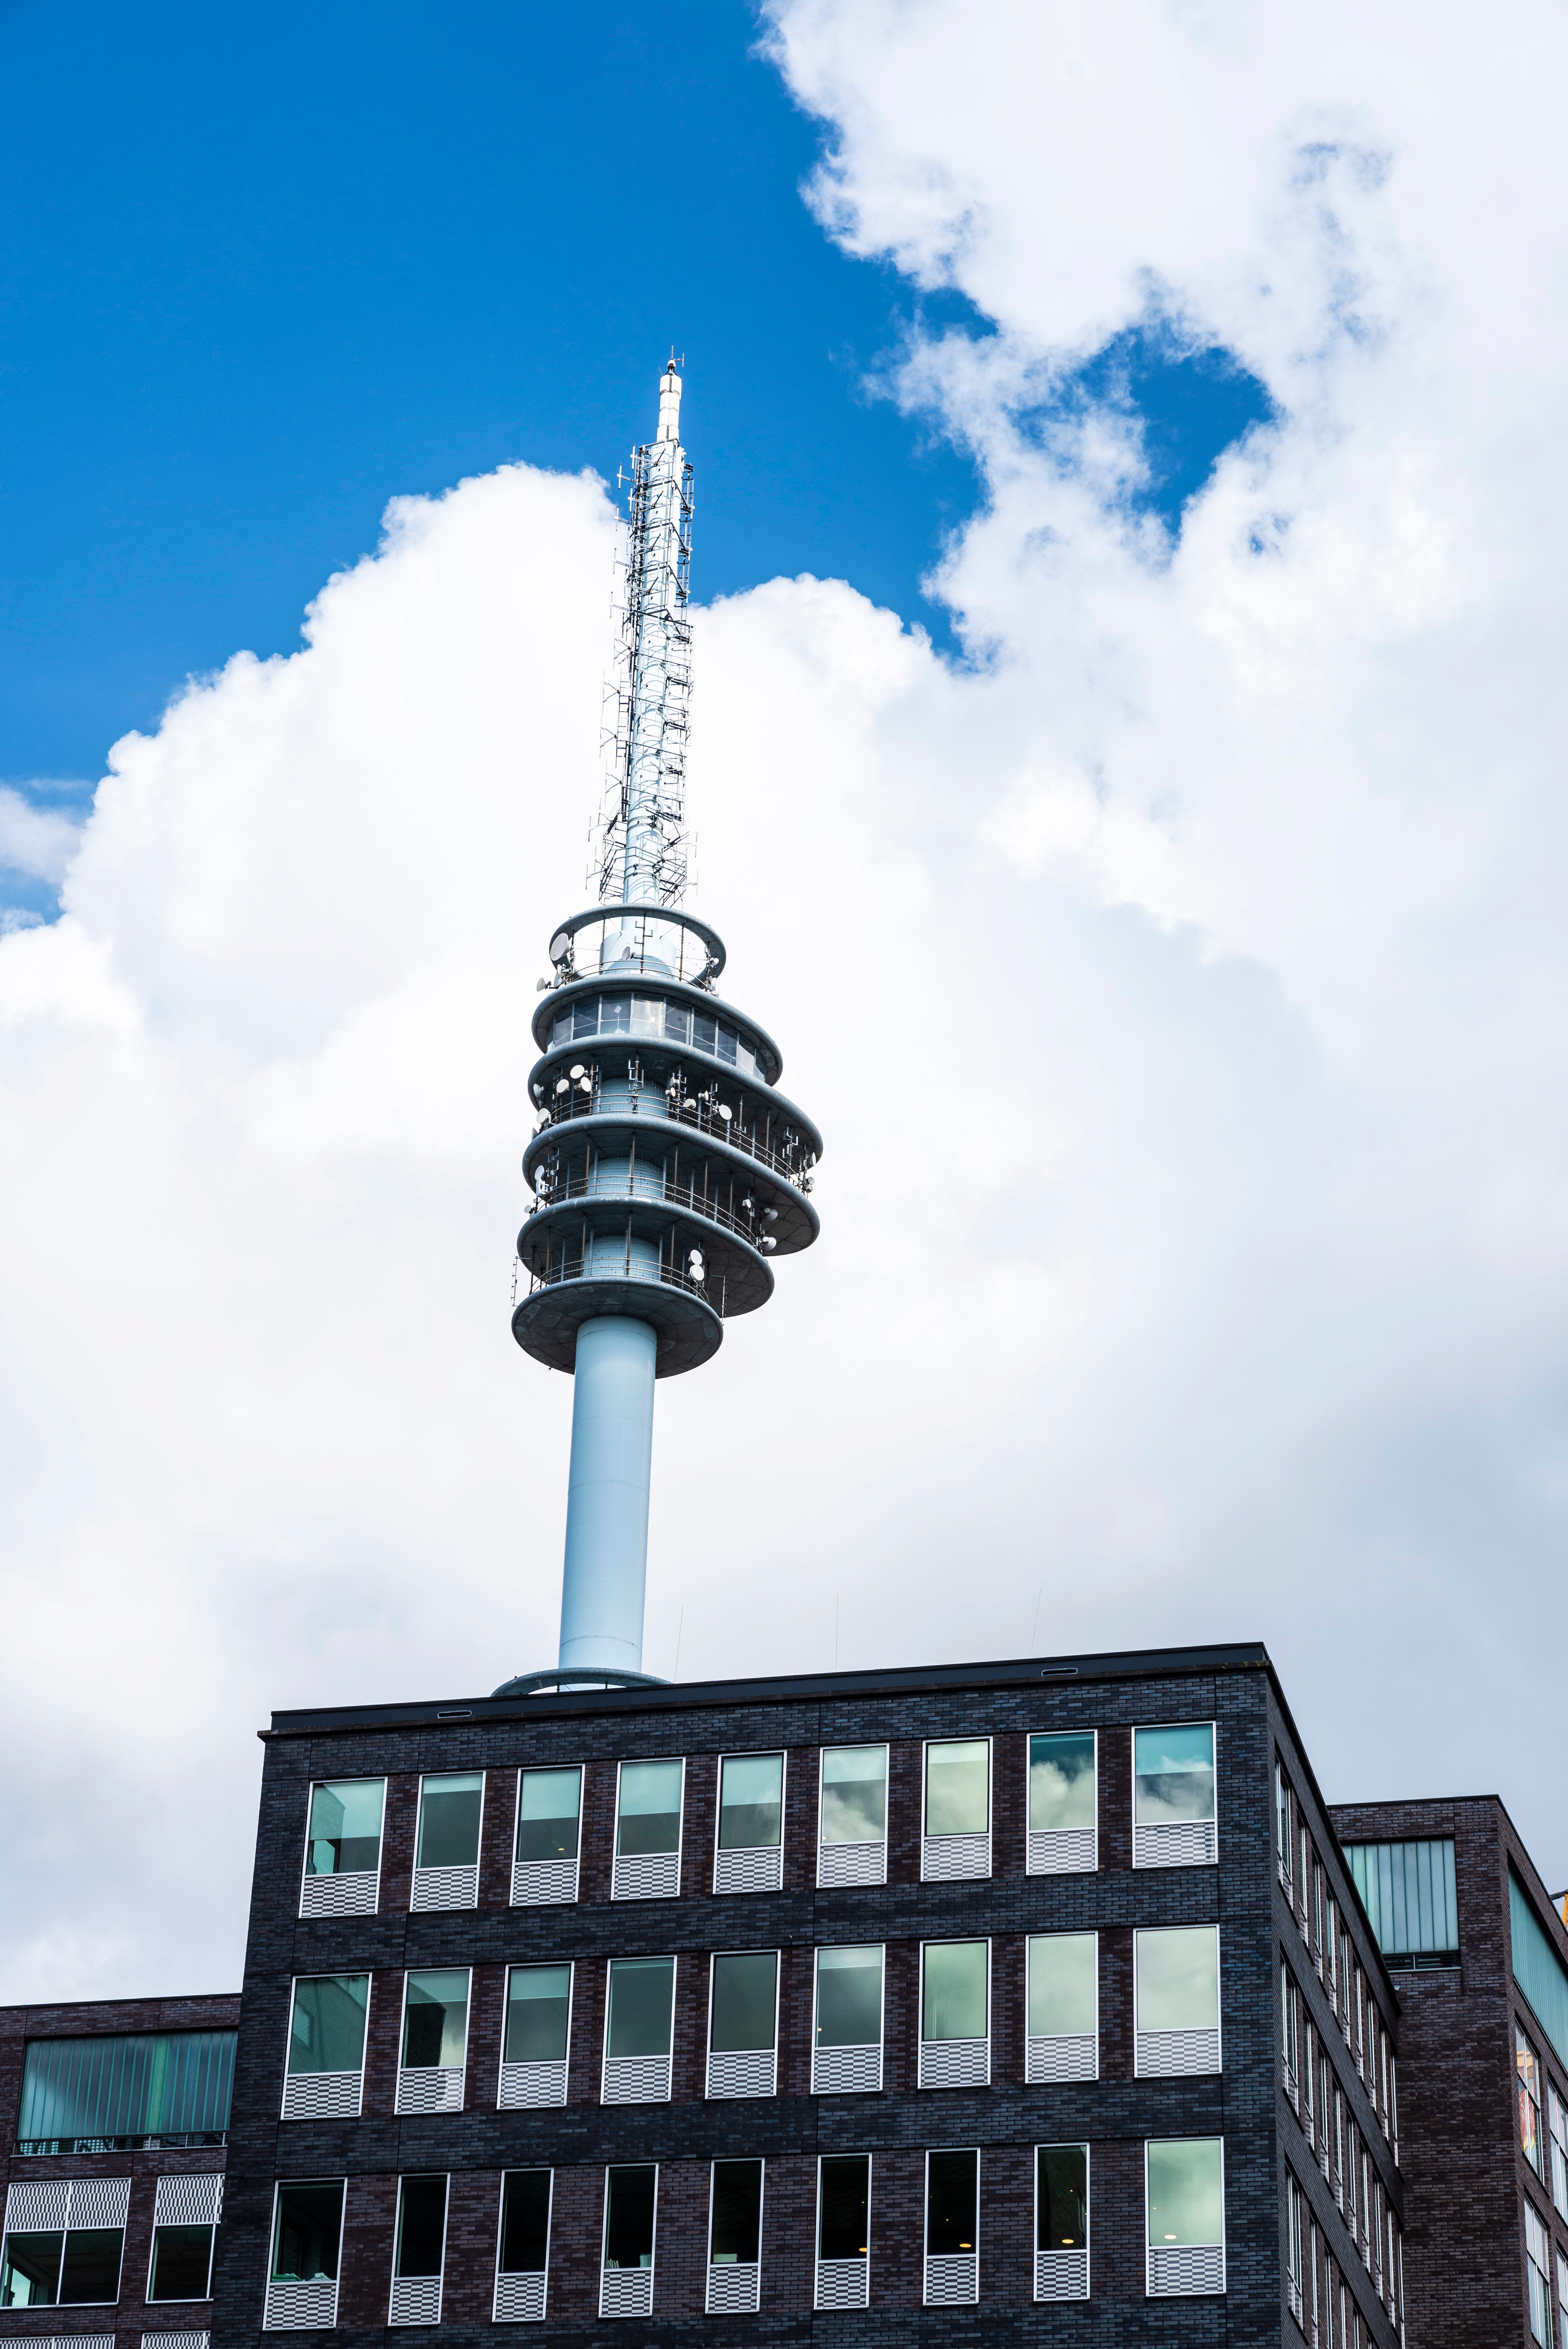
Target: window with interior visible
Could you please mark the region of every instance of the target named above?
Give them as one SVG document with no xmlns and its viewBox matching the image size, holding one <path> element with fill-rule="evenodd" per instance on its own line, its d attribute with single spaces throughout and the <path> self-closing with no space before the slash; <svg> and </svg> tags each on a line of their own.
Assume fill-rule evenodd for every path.
<svg viewBox="0 0 1568 2349">
<path fill-rule="evenodd" d="M 1517 2096 L 1521 2147 L 1528 2163 L 1543 2178 L 1546 2173 L 1542 2122 L 1541 2065 L 1535 2049 L 1516 2020 L 1515 2035 Z"/>
<path fill-rule="evenodd" d="M 196 2302 L 210 2298 L 217 2223 L 221 2214 L 222 2178 L 208 2172 L 162 2177 L 157 2181 L 152 2246 L 149 2268 L 147 2295 L 149 2302 Z"/>
<path fill-rule="evenodd" d="M 604 2268 L 614 2271 L 652 2268 L 655 2250 L 657 2166 L 651 2164 L 613 2165 L 606 2171 L 606 2196 L 603 2261 Z"/>
<path fill-rule="evenodd" d="M 989 1943 L 985 1940 L 923 1943 L 922 1954 L 922 2037 L 923 2042 L 983 2041 L 988 2037 Z"/>
<path fill-rule="evenodd" d="M 4 2244 L 0 2251 L 0 2309 L 114 2304 L 119 2300 L 129 2179 L 122 2178 L 48 2181 L 14 2181 L 7 2192 Z"/>
<path fill-rule="evenodd" d="M 542 2274 L 547 2268 L 552 2203 L 552 2171 L 547 2168 L 508 2171 L 503 2178 L 497 2271 L 503 2275 Z"/>
<path fill-rule="evenodd" d="M 185 2148 L 222 2146 L 227 2142 L 232 2091 L 236 2033 L 232 2031 L 119 2034 L 28 2040 L 26 2045 L 15 2150 L 17 2154 L 55 2156 L 80 2151 L 130 2151 L 151 2146 Z"/>
<path fill-rule="evenodd" d="M 397 2228 L 395 2277 L 398 2279 L 439 2279 L 443 2272 L 449 2181 L 445 2174 L 407 2175 L 401 2178 Z"/>
<path fill-rule="evenodd" d="M 679 1849 L 684 1762 L 677 1759 L 621 1764 L 619 1776 L 615 1853 L 621 1858 L 676 1854 Z"/>
<path fill-rule="evenodd" d="M 720 1760 L 718 1847 L 723 1851 L 778 1847 L 781 1843 L 784 1770 L 784 1754 L 727 1754 Z"/>
<path fill-rule="evenodd" d="M 1212 1723 L 1178 1724 L 1135 1729 L 1132 1733 L 1134 1780 L 1134 1866 L 1209 1865 L 1217 1860 L 1215 1733 Z"/>
<path fill-rule="evenodd" d="M 338 2271 L 346 2181 L 338 2180 L 280 2181 L 276 2189 L 271 2276 L 273 2283 L 335 2282 Z"/>
<path fill-rule="evenodd" d="M 710 2054 L 772 2054 L 776 2044 L 779 1984 L 779 1952 L 769 1951 L 716 1953 L 711 1963 L 709 2032 Z"/>
<path fill-rule="evenodd" d="M 1524 2207 L 1524 2220 L 1529 2322 L 1532 2339 L 1545 2349 L 1551 2349 L 1552 2336 L 1550 2306 L 1551 2290 L 1551 2247 L 1547 2229 L 1527 2200 Z"/>
<path fill-rule="evenodd" d="M 579 1855 L 583 1773 L 580 1766 L 544 1769 L 523 1769 L 521 1773 L 515 1855 L 517 1863 L 575 1861 Z"/>
<path fill-rule="evenodd" d="M 385 1778 L 318 1782 L 311 1788 L 305 1863 L 305 1875 L 316 1877 L 376 1874 L 379 1868 L 386 1787 Z"/>
<path fill-rule="evenodd" d="M 1560 2216 L 1568 2219 L 1568 2110 L 1554 2084 L 1548 2080 L 1547 2086 L 1552 2198 Z M 1568 2349 L 1568 2339 L 1564 2339 L 1564 2349 Z"/>
<path fill-rule="evenodd" d="M 869 2257 L 869 2202 L 871 2163 L 869 2155 L 823 2156 L 820 2162 L 819 2224 L 818 2256 L 820 2261 L 863 2260 Z"/>
<path fill-rule="evenodd" d="M 363 2070 L 370 1979 L 367 1973 L 353 1975 L 296 1978 L 294 1986 L 287 2069 L 292 2077 L 326 2074 L 360 2074 Z"/>
<path fill-rule="evenodd" d="M 1276 1859 L 1282 1882 L 1289 1888 L 1293 1872 L 1290 1785 L 1282 1764 L 1276 1760 L 1274 1777 Z"/>
<path fill-rule="evenodd" d="M 1036 2247 L 1038 2254 L 1087 2251 L 1088 2243 L 1088 2147 L 1087 2143 L 1041 2145 L 1036 2148 Z"/>
<path fill-rule="evenodd" d="M 882 2029 L 883 1950 L 879 1944 L 820 1949 L 817 1951 L 815 2037 L 817 2047 L 880 2045 Z"/>
<path fill-rule="evenodd" d="M 410 1971 L 407 1976 L 402 2064 L 404 2069 L 465 2067 L 470 1975 L 468 1968 Z"/>
<path fill-rule="evenodd" d="M 669 2057 L 672 2044 L 673 2002 L 676 1962 L 673 1957 L 617 1960 L 611 1961 L 607 2002 L 606 2052 L 611 2062 Z"/>
<path fill-rule="evenodd" d="M 564 2062 L 567 2053 L 572 1982 L 571 1964 L 512 1966 L 508 1972 L 503 2060 L 507 2063 Z"/>
<path fill-rule="evenodd" d="M 1454 1840 L 1450 1837 L 1346 1844 L 1346 1857 L 1385 1961 L 1391 1969 L 1425 1970 L 1460 1963 Z"/>
<path fill-rule="evenodd" d="M 763 2185 L 763 2162 L 758 2158 L 714 2161 L 711 2172 L 709 2250 L 709 2266 L 750 2265 L 759 2262 Z"/>
<path fill-rule="evenodd" d="M 882 1745 L 825 1749 L 821 1756 L 820 1841 L 830 1847 L 885 1844 L 887 1832 L 888 1747 Z"/>
<path fill-rule="evenodd" d="M 417 1869 L 477 1867 L 479 1857 L 483 1792 L 483 1773 L 456 1773 L 425 1777 L 421 1782 L 417 1857 Z"/>
<path fill-rule="evenodd" d="M 1145 2147 L 1147 2240 L 1149 2251 L 1149 2290 L 1151 2294 L 1177 2296 L 1223 2292 L 1224 2282 L 1223 2146 L 1220 2138 L 1148 2141 Z"/>
</svg>

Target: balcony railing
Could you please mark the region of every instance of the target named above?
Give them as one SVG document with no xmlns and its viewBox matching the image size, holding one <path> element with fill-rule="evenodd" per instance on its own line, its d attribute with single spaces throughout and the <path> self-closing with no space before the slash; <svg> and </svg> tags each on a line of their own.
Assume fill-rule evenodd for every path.
<svg viewBox="0 0 1568 2349">
<path fill-rule="evenodd" d="M 677 1288 L 705 1302 L 723 1319 L 727 1282 L 721 1279 L 717 1299 L 707 1283 L 667 1265 L 651 1266 L 633 1258 L 602 1267 L 596 1263 L 585 1270 L 582 1252 L 543 1270 L 530 1269 L 530 1293 L 584 1278 L 623 1278 Z"/>
<path fill-rule="evenodd" d="M 19 2156 L 46 2156 L 118 2153 L 144 2150 L 214 2148 L 227 2146 L 230 2133 L 226 2130 L 165 2132 L 150 2135 L 91 2135 L 15 2140 L 14 2151 Z"/>
<path fill-rule="evenodd" d="M 673 1206 L 686 1213 L 701 1216 L 759 1247 L 769 1237 L 762 1228 L 763 1216 L 734 1212 L 697 1189 L 694 1177 L 684 1183 L 645 1163 L 622 1180 L 605 1178 L 601 1169 L 551 1185 L 542 1183 L 536 1194 L 537 1208 L 552 1207 L 593 1199 Z"/>
<path fill-rule="evenodd" d="M 723 1116 L 720 1105 L 699 1100 L 690 1108 L 652 1087 L 633 1088 L 624 1099 L 618 1092 L 608 1112 L 602 1106 L 597 1085 L 588 1093 L 576 1087 L 546 1102 L 540 1128 L 603 1113 L 641 1117 L 696 1131 L 747 1155 L 799 1190 L 810 1190 L 810 1154 L 784 1154 L 733 1116 Z M 808 1158 L 805 1165 L 794 1163 L 796 1154 Z"/>
</svg>

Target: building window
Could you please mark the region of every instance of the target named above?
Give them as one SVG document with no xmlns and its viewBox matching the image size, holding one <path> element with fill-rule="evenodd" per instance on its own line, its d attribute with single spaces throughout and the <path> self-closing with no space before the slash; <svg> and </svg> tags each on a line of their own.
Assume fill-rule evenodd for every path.
<svg viewBox="0 0 1568 2349">
<path fill-rule="evenodd" d="M 923 1815 L 922 1874 L 924 1879 L 975 1878 L 989 1876 L 991 1869 L 990 1792 L 991 1751 L 989 1739 L 931 1743 L 925 1746 Z"/>
<path fill-rule="evenodd" d="M 149 2302 L 204 2301 L 210 2297 L 215 2234 L 222 2210 L 222 2177 L 213 2172 L 160 2177 L 156 2187 L 153 2238 L 147 2295 Z"/>
<path fill-rule="evenodd" d="M 1028 1873 L 1094 1871 L 1098 1865 L 1097 1738 L 1093 1731 L 1030 1735 L 1028 1752 Z"/>
<path fill-rule="evenodd" d="M 272 2260 L 263 2315 L 263 2329 L 330 2329 L 335 2323 L 340 2250 L 344 2213 L 345 2180 L 280 2181 L 275 2189 Z"/>
<path fill-rule="evenodd" d="M 1528 2200 L 1523 2207 L 1527 2273 L 1529 2323 L 1532 2340 L 1549 2349 L 1552 2340 L 1550 2308 L 1550 2247 L 1548 2231 Z"/>
<path fill-rule="evenodd" d="M 301 1916 L 335 1916 L 374 1913 L 377 1906 L 386 1780 L 377 1778 L 316 1783 L 311 1787 L 306 1845 L 300 1903 Z"/>
<path fill-rule="evenodd" d="M 1299 2110 L 1300 2015 L 1299 1992 L 1289 1968 L 1282 1963 L 1280 1976 L 1281 1998 L 1281 2053 L 1285 2091 L 1294 2107 Z"/>
<path fill-rule="evenodd" d="M 765 2166 L 759 2158 L 716 2161 L 711 2168 L 708 2258 L 706 2302 L 707 2313 L 727 2315 L 756 2313 L 759 2306 L 760 2239 Z"/>
<path fill-rule="evenodd" d="M 1511 1867 L 1509 1879 L 1511 1964 L 1515 1981 L 1541 2023 L 1560 2063 L 1568 2067 L 1568 1975 L 1518 1878 Z"/>
<path fill-rule="evenodd" d="M 613 1960 L 610 1963 L 602 2101 L 618 2104 L 669 2100 L 671 2094 L 672 2038 L 676 1959 L 670 1957 Z"/>
<path fill-rule="evenodd" d="M 1089 2240 L 1088 2147 L 1087 2144 L 1042 2145 L 1036 2148 L 1035 2297 L 1038 2302 L 1088 2298 L 1089 2294 Z"/>
<path fill-rule="evenodd" d="M 506 2014 L 498 2105 L 502 2110 L 564 2106 L 566 2099 L 573 1969 L 570 1964 L 512 1966 L 508 1972 Z"/>
<path fill-rule="evenodd" d="M 882 1883 L 886 1881 L 888 1747 L 883 1744 L 823 1750 L 821 1757 L 820 1814 L 819 1834 L 819 1882 L 822 1887 Z"/>
<path fill-rule="evenodd" d="M 365 2044 L 370 1982 L 368 1974 L 297 1978 L 294 1983 L 282 2116 L 285 2121 L 357 2116 L 362 2107 Z"/>
<path fill-rule="evenodd" d="M 648 1762 L 623 1762 L 619 1768 L 612 1897 L 615 1899 L 676 1898 L 679 1892 L 685 1761 L 675 1759 Z"/>
<path fill-rule="evenodd" d="M 222 2147 L 228 2139 L 236 2033 L 229 2032 L 115 2034 L 31 2041 L 26 2044 L 15 2150 L 19 2155 L 56 2156 L 78 2152 L 130 2151 L 153 2144 L 164 2147 Z"/>
<path fill-rule="evenodd" d="M 873 2092 L 881 2090 L 882 2065 L 883 1950 L 878 1945 L 820 1949 L 817 1951 L 811 2094 Z"/>
<path fill-rule="evenodd" d="M 546 2168 L 506 2172 L 503 2177 L 492 2321 L 497 2322 L 542 2322 L 545 2316 L 553 2173 Z"/>
<path fill-rule="evenodd" d="M 722 1756 L 720 1763 L 718 1816 L 713 1889 L 717 1896 L 782 1889 L 782 1841 L 785 1755 L 781 1753 Z"/>
<path fill-rule="evenodd" d="M 607 2168 L 599 2315 L 603 2318 L 650 2316 L 653 2305 L 657 2185 L 657 2167 L 652 2164 L 614 2165 Z"/>
<path fill-rule="evenodd" d="M 4 2246 L 0 2252 L 0 2309 L 114 2303 L 118 2302 L 129 2186 L 129 2177 L 18 2181 L 8 2187 Z"/>
<path fill-rule="evenodd" d="M 578 1897 L 583 1772 L 580 1766 L 551 1769 L 523 1769 L 519 1772 L 518 1811 L 511 1890 L 512 1905 L 542 1905 L 574 1902 Z"/>
<path fill-rule="evenodd" d="M 1333 1894 L 1328 1892 L 1326 1899 L 1326 1938 L 1324 1979 L 1331 2010 L 1337 2012 L 1339 2003 L 1340 1967 L 1340 1927 L 1338 1905 Z"/>
<path fill-rule="evenodd" d="M 819 2166 L 818 2245 L 815 2284 L 815 2306 L 820 2309 L 865 2308 L 869 2303 L 869 2225 L 871 2159 L 867 2155 L 821 2157 Z"/>
<path fill-rule="evenodd" d="M 1568 2220 L 1568 2109 L 1554 2085 L 1548 2081 L 1548 2098 L 1552 2197 L 1559 2215 Z M 1568 2349 L 1568 2335 L 1564 2348 Z"/>
<path fill-rule="evenodd" d="M 1298 2326 L 1305 2330 L 1304 2280 L 1304 2209 L 1302 2195 L 1295 2177 L 1286 2171 L 1286 2275 L 1289 2309 Z"/>
<path fill-rule="evenodd" d="M 440 2320 L 449 2182 L 445 2174 L 402 2177 L 399 2189 L 394 2271 L 388 2314 L 389 2325 L 438 2324 Z"/>
<path fill-rule="evenodd" d="M 978 2153 L 975 2150 L 928 2151 L 926 2157 L 923 2299 L 927 2305 L 967 2305 L 978 2302 L 977 2210 L 978 2207 Z"/>
<path fill-rule="evenodd" d="M 1555 2252 L 1555 2268 L 1558 2311 L 1557 2319 L 1560 2341 L 1568 2345 L 1568 2255 L 1559 2249 Z M 1400 2291 L 1402 2328 L 1402 2265 L 1401 2261 Z"/>
<path fill-rule="evenodd" d="M 1210 1723 L 1138 1729 L 1132 1732 L 1134 1776 L 1134 1867 L 1215 1864 L 1217 1860 L 1214 1727 Z"/>
<path fill-rule="evenodd" d="M 985 1940 L 923 1944 L 921 1977 L 921 2033 L 917 2082 L 921 2088 L 969 2087 L 990 2084 L 989 2009 L 989 1944 Z"/>
<path fill-rule="evenodd" d="M 478 1906 L 479 1864 L 484 1780 L 482 1772 L 424 1777 L 421 1782 L 416 1860 L 410 1907 L 415 1911 L 470 1909 Z"/>
<path fill-rule="evenodd" d="M 1222 2294 L 1225 2289 L 1222 2140 L 1218 2138 L 1150 2141 L 1146 2144 L 1147 2290 L 1150 2297 Z"/>
<path fill-rule="evenodd" d="M 1385 1960 L 1392 1967 L 1428 1967 L 1457 1964 L 1459 1949 L 1454 1841 L 1450 1838 L 1346 1844 L 1346 1857 Z"/>
<path fill-rule="evenodd" d="M 1201 1926 L 1140 1930 L 1134 1934 L 1135 2033 L 1135 2071 L 1141 2076 L 1218 2072 L 1221 2066 L 1219 1928 Z"/>
<path fill-rule="evenodd" d="M 1098 2077 L 1098 1936 L 1094 1932 L 1030 1937 L 1026 1946 L 1026 2080 L 1031 2084 L 1088 2080 Z"/>
<path fill-rule="evenodd" d="M 1276 1866 L 1280 1883 L 1289 1898 L 1292 1890 L 1293 1874 L 1291 1821 L 1291 1795 L 1289 1783 L 1280 1763 L 1276 1760 L 1274 1778 Z"/>
<path fill-rule="evenodd" d="M 1515 2034 L 1520 2139 L 1524 2157 L 1539 2176 L 1544 2178 L 1546 2171 L 1542 2127 L 1540 2064 L 1534 2048 L 1516 2021 Z"/>
<path fill-rule="evenodd" d="M 709 2029 L 706 2092 L 708 2097 L 773 2096 L 777 2091 L 777 2036 L 779 1974 L 778 1951 L 748 1951 L 715 1954 L 710 1968 Z"/>
<path fill-rule="evenodd" d="M 401 2060 L 397 2086 L 396 2109 L 400 2113 L 459 2112 L 463 2108 L 470 1973 L 466 1968 L 408 1972 L 407 1976 Z"/>
</svg>

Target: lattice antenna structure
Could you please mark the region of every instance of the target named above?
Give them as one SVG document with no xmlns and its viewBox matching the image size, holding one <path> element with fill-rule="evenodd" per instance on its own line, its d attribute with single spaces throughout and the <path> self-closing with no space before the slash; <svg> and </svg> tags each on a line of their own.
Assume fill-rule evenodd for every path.
<svg viewBox="0 0 1568 2349">
<path fill-rule="evenodd" d="M 678 907 L 687 886 L 685 784 L 691 671 L 691 635 L 688 610 L 694 471 L 678 438 L 682 381 L 672 360 L 661 379 L 658 436 L 632 451 L 626 539 L 612 670 L 605 695 L 605 785 L 588 880 L 599 901 Z"/>
</svg>

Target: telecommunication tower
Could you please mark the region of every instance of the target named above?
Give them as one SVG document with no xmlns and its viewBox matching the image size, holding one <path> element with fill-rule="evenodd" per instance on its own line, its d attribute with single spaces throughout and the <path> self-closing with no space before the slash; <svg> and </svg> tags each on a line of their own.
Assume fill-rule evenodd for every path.
<svg viewBox="0 0 1568 2349">
<path fill-rule="evenodd" d="M 558 1666 L 504 1683 L 505 1694 L 568 1682 L 633 1685 L 649 1679 L 641 1671 L 655 1382 L 703 1365 L 718 1350 L 727 1319 L 759 1308 L 773 1292 L 775 1259 L 809 1247 L 820 1230 L 810 1192 L 822 1142 L 816 1126 L 778 1089 L 783 1060 L 771 1036 L 715 993 L 727 957 L 717 931 L 684 910 L 687 876 L 685 785 L 691 637 L 688 607 L 693 471 L 678 436 L 682 381 L 673 359 L 661 378 L 657 438 L 632 452 L 626 551 L 605 736 L 608 763 L 593 866 L 599 902 L 560 924 L 549 945 L 553 975 L 531 1023 L 540 1057 L 528 1081 L 538 1122 L 522 1163 L 534 1199 L 517 1240 L 527 1287 L 512 1315 L 513 1336 L 531 1358 L 575 1377 Z"/>
</svg>

